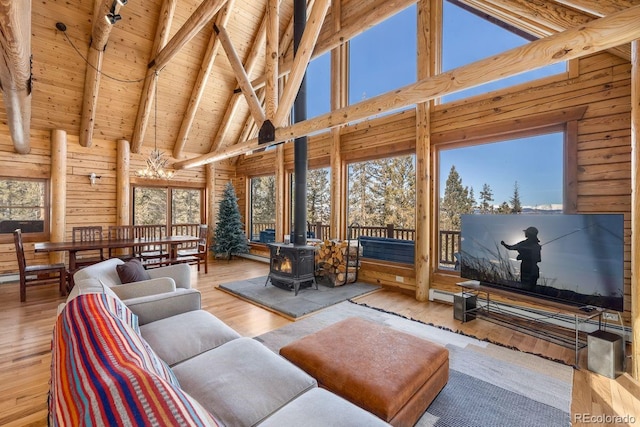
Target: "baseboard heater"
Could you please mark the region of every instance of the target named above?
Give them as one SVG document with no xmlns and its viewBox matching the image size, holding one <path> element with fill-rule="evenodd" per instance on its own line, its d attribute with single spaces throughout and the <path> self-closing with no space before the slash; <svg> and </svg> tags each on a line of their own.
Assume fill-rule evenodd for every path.
<svg viewBox="0 0 640 427">
<path fill-rule="evenodd" d="M 270 259 L 271 258 L 262 256 L 250 254 L 236 254 L 235 256 L 252 260 L 266 263 L 270 263 Z"/>
</svg>

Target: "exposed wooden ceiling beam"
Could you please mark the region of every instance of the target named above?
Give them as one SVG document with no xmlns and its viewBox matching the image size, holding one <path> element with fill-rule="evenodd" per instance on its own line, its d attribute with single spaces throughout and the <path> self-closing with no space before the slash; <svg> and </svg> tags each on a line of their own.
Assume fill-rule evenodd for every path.
<svg viewBox="0 0 640 427">
<path fill-rule="evenodd" d="M 546 37 L 559 32 L 585 24 L 596 18 L 565 6 L 556 1 L 540 2 L 532 2 L 528 0 L 458 0 L 462 3 L 466 4 L 475 9 L 480 10 L 492 16 L 539 37 Z M 629 46 L 617 46 L 609 50 L 609 52 L 626 60 L 630 59 Z"/>
<path fill-rule="evenodd" d="M 175 163 L 174 167 L 180 169 L 198 166 L 243 154 L 250 151 L 279 143 L 315 132 L 331 128 L 394 109 L 406 107 L 432 99 L 548 65 L 593 54 L 640 38 L 640 5 L 631 8 L 565 31 L 452 70 L 419 81 L 415 83 L 344 108 L 321 115 L 315 118 L 277 129 L 275 133 L 275 140 L 271 143 L 259 145 L 256 138 L 224 149 L 188 160 Z"/>
<path fill-rule="evenodd" d="M 31 91 L 32 80 L 31 75 L 31 1 L 0 0 L 0 86 L 2 90 L 8 125 L 14 146 L 15 151 L 21 154 L 26 154 L 30 152 Z"/>
<path fill-rule="evenodd" d="M 200 32 L 200 30 L 212 20 L 215 15 L 226 2 L 226 0 L 204 0 L 196 10 L 187 20 L 185 23 L 157 55 L 149 64 L 149 69 L 156 71 L 162 69 L 181 49 L 188 42 Z"/>
<path fill-rule="evenodd" d="M 157 82 L 157 74 L 154 72 L 146 74 L 138 105 L 138 110 L 131 140 L 131 152 L 135 153 L 139 153 L 142 145 L 149 119 Z M 155 56 L 165 46 L 169 37 L 169 32 L 175 11 L 177 0 L 164 0 L 162 4 L 158 23 L 151 52 Z"/>
<path fill-rule="evenodd" d="M 230 97 L 224 116 L 214 138 L 211 141 L 209 152 L 217 151 L 222 145 L 230 126 L 235 119 L 241 97 L 239 92 L 234 91 Z M 244 66 L 248 74 L 251 74 L 261 58 L 260 54 L 266 38 L 267 16 L 265 11 L 260 25 L 255 35 L 251 50 L 245 61 Z M 245 124 L 243 129 L 248 130 L 249 126 L 247 122 L 251 116 L 244 120 Z M 264 98 L 264 94 L 258 94 L 259 99 Z M 242 132 L 239 139 L 243 141 L 242 135 L 245 132 Z"/>
<path fill-rule="evenodd" d="M 236 114 L 240 105 L 241 96 L 240 92 L 233 92 L 230 98 L 218 129 L 209 147 L 209 152 L 215 151 L 221 147 L 223 142 L 232 123 L 235 119 Z M 254 42 L 249 56 L 245 62 L 245 67 L 248 73 L 251 73 L 257 64 L 259 59 L 258 54 L 259 53 L 266 34 L 264 30 L 267 22 L 263 19 Z M 261 99 L 259 94 L 257 99 Z"/>
<path fill-rule="evenodd" d="M 355 18 L 342 23 L 342 27 L 340 31 L 336 32 L 332 30 L 327 33 L 332 35 L 326 39 L 320 39 L 314 48 L 312 58 L 317 57 L 362 33 L 405 8 L 416 2 L 416 0 L 398 0 L 394 1 L 384 0 L 375 0 L 376 4 L 367 5 L 367 8 L 363 8 L 363 12 L 368 12 L 361 16 L 359 15 Z M 287 75 L 291 70 L 293 65 L 293 60 L 284 58 L 279 65 L 279 76 Z M 252 86 L 256 89 L 264 85 L 266 81 L 266 77 L 264 75 L 252 81 Z M 333 19 L 326 19 L 326 25 L 330 25 L 333 29 Z M 284 36 L 281 42 L 281 50 L 284 43 Z M 292 38 L 292 29 L 291 31 L 291 40 Z M 375 1 L 371 0 L 371 4 Z"/>
<path fill-rule="evenodd" d="M 219 50 L 221 43 L 214 31 L 211 36 L 200 67 L 199 72 L 190 97 L 186 112 L 183 117 L 173 151 L 173 157 L 177 159 L 181 157 L 188 138 L 189 133 L 201 101 L 204 95 L 205 89 Z M 236 0 L 228 0 L 225 5 L 218 14 L 216 22 L 219 26 L 225 26 L 227 23 Z"/>
<path fill-rule="evenodd" d="M 118 15 L 122 5 L 114 0 L 96 0 L 94 10 L 91 42 L 89 47 L 89 51 L 87 57 L 87 65 L 85 73 L 84 91 L 80 123 L 79 142 L 81 146 L 88 147 L 92 146 L 92 138 L 94 129 L 96 112 L 98 101 L 102 67 L 103 56 L 113 25 L 106 18 L 108 14 Z"/>
<path fill-rule="evenodd" d="M 265 37 L 266 41 L 265 48 L 265 75 L 266 79 L 265 92 L 265 114 L 268 120 L 273 120 L 277 109 L 278 101 L 278 69 L 279 47 L 279 0 L 267 0 L 265 19 L 266 23 L 265 30 Z"/>
<path fill-rule="evenodd" d="M 316 0 L 308 19 L 294 59 L 290 74 L 279 101 L 279 103 L 273 123 L 277 127 L 282 126 L 289 115 L 293 104 L 303 79 L 317 40 L 328 10 L 331 0 Z"/>
<path fill-rule="evenodd" d="M 228 34 L 224 27 L 213 27 L 224 49 L 232 69 L 239 84 L 241 91 L 245 98 L 252 116 L 256 122 L 262 124 L 265 119 L 265 115 L 261 105 L 258 100 L 248 76 Z"/>
<path fill-rule="evenodd" d="M 640 0 L 553 0 L 559 3 L 563 4 L 572 8 L 597 17 L 602 17 L 640 4 Z"/>
</svg>

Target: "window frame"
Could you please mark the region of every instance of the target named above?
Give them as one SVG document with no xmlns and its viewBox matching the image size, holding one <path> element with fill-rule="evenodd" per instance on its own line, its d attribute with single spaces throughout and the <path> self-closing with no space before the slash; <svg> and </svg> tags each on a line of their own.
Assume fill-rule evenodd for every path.
<svg viewBox="0 0 640 427">
<path fill-rule="evenodd" d="M 349 213 L 350 203 L 351 177 L 349 169 L 354 164 L 386 159 L 390 159 L 404 157 L 413 157 L 414 167 L 414 172 L 413 176 L 414 182 L 414 216 L 413 235 L 415 236 L 416 230 L 416 225 L 415 220 L 417 213 L 417 199 L 418 195 L 416 186 L 417 182 L 415 172 L 417 157 L 415 150 L 407 151 L 405 150 L 399 151 L 382 155 L 368 156 L 348 161 L 345 165 L 346 182 L 345 191 L 345 201 L 344 212 L 348 227 L 353 223 L 350 219 L 350 211 Z M 399 233 L 403 234 L 402 230 L 409 230 L 402 228 L 398 228 Z M 405 240 L 416 240 L 414 239 L 409 238 L 411 233 L 409 231 L 409 234 Z M 385 227 L 386 229 L 387 224 L 385 224 L 378 227 Z"/>
<path fill-rule="evenodd" d="M 44 213 L 43 224 L 43 232 L 23 232 L 22 236 L 24 242 L 48 241 L 50 237 L 51 208 L 50 184 L 50 180 L 46 178 L 28 178 L 9 176 L 0 176 L 0 180 L 37 182 L 43 184 L 44 193 L 43 195 L 44 203 L 41 208 Z M 13 233 L 4 233 L 0 235 L 0 244 L 14 244 Z"/>
<path fill-rule="evenodd" d="M 206 188 L 177 184 L 179 185 L 168 185 L 164 183 L 161 185 L 156 185 L 145 183 L 137 183 L 131 185 L 130 199 L 131 211 L 131 224 L 135 226 L 135 194 L 136 188 L 166 189 L 166 210 L 165 214 L 167 219 L 166 222 L 167 229 L 170 230 L 173 223 L 172 209 L 173 191 L 176 189 L 195 190 L 199 191 L 201 200 L 200 205 L 200 224 L 207 224 Z"/>
<path fill-rule="evenodd" d="M 446 179 L 440 175 L 439 155 L 441 150 L 446 149 L 469 147 L 476 145 L 502 142 L 508 140 L 561 132 L 564 133 L 563 144 L 563 181 L 562 185 L 563 197 L 563 213 L 575 213 L 577 205 L 577 191 L 576 187 L 577 179 L 577 122 L 584 114 L 586 107 L 576 107 L 563 110 L 531 115 L 517 121 L 509 120 L 488 124 L 473 126 L 467 128 L 441 133 L 432 138 L 432 161 L 434 196 L 432 202 L 432 210 L 433 214 L 431 226 L 432 268 L 435 273 L 459 277 L 459 271 L 439 268 L 440 255 L 439 237 L 440 211 L 440 189 Z"/>
<path fill-rule="evenodd" d="M 247 231 L 248 229 L 247 237 L 250 244 L 263 244 L 265 243 L 253 239 L 253 197 L 254 199 L 253 190 L 253 180 L 262 178 L 273 177 L 276 182 L 277 178 L 274 171 L 274 173 L 270 173 L 259 175 L 250 176 L 247 181 L 248 181 L 248 186 L 247 197 L 248 201 L 247 212 Z M 276 221 L 275 217 L 277 206 L 274 206 L 274 229 L 276 225 L 275 223 Z M 277 190 L 274 184 L 274 193 L 273 197 L 275 202 L 275 200 Z"/>
</svg>

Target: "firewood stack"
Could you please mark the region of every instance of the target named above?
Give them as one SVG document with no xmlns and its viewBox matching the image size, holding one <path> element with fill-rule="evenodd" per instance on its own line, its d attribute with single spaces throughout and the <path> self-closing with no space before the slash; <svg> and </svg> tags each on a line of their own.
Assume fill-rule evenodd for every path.
<svg viewBox="0 0 640 427">
<path fill-rule="evenodd" d="M 348 283 L 352 283 L 356 281 L 357 276 L 356 272 L 358 267 L 357 254 L 359 249 L 357 245 L 349 245 L 349 241 L 329 240 L 325 240 L 320 243 L 315 253 L 316 261 L 316 278 L 322 283 L 328 286 L 336 287 Z"/>
</svg>

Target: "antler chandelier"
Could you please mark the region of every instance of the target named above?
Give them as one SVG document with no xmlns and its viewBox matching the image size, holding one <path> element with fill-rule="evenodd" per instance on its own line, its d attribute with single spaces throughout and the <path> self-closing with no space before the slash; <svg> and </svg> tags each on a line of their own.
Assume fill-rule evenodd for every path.
<svg viewBox="0 0 640 427">
<path fill-rule="evenodd" d="M 175 172 L 172 170 L 167 169 L 167 163 L 169 159 L 164 157 L 164 153 L 157 149 L 157 131 L 158 101 L 158 72 L 156 72 L 156 80 L 154 106 L 155 110 L 154 117 L 154 147 L 146 161 L 146 168 L 136 171 L 136 176 L 151 179 L 171 179 Z"/>
</svg>

